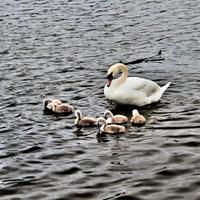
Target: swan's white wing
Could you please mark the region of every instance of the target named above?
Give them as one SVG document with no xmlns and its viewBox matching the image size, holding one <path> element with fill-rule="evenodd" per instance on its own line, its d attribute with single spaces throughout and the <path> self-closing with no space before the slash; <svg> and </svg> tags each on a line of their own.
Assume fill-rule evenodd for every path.
<svg viewBox="0 0 200 200">
<path fill-rule="evenodd" d="M 142 94 L 143 93 L 148 97 L 152 95 L 158 91 L 160 90 L 160 86 L 159 86 L 154 82 L 150 80 L 145 79 L 137 77 L 128 77 L 124 83 L 120 85 L 118 89 L 122 91 L 127 91 L 130 95 L 133 92 L 137 92 Z"/>
</svg>

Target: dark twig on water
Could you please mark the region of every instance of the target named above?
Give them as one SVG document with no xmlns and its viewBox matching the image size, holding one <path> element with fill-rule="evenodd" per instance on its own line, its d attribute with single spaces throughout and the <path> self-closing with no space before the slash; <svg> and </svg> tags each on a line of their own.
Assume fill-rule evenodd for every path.
<svg viewBox="0 0 200 200">
<path fill-rule="evenodd" d="M 6 50 L 0 51 L 0 54 L 8 54 L 9 53 L 9 49 L 4 49 Z"/>
<path fill-rule="evenodd" d="M 119 62 L 122 63 L 126 65 L 131 64 L 136 64 L 144 62 L 152 62 L 165 60 L 163 59 L 165 58 L 161 57 L 162 52 L 160 49 L 159 51 L 156 55 L 144 58 L 140 58 L 129 62 L 125 62 L 121 61 Z"/>
</svg>

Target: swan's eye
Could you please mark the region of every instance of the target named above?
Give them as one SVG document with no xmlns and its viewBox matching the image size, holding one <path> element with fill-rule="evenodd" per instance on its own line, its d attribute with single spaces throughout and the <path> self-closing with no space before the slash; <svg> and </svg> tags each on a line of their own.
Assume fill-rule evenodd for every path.
<svg viewBox="0 0 200 200">
<path fill-rule="evenodd" d="M 120 77 L 121 75 L 121 71 L 117 71 L 113 74 L 113 78 L 116 79 Z"/>
</svg>

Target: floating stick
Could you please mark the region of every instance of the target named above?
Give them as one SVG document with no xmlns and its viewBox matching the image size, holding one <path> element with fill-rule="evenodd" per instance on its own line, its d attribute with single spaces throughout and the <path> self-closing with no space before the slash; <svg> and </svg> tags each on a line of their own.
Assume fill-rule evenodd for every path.
<svg viewBox="0 0 200 200">
<path fill-rule="evenodd" d="M 121 61 L 119 62 L 122 63 L 126 65 L 132 64 L 136 64 L 144 62 L 148 62 L 159 61 L 165 60 L 163 59 L 165 58 L 161 57 L 162 52 L 160 49 L 159 51 L 156 55 L 144 58 L 140 58 L 129 62 L 125 62 Z"/>
</svg>

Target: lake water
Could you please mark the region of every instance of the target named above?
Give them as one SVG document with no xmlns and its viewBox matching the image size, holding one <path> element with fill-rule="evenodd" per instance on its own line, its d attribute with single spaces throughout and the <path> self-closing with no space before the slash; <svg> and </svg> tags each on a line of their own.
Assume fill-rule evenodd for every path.
<svg viewBox="0 0 200 200">
<path fill-rule="evenodd" d="M 5 200 L 40 200 L 94 200 L 171 200 L 175 199 L 200 200 L 200 86 L 200 5 L 198 0 L 165 0 L 135 0 L 113 1 L 107 0 L 67 0 L 36 0 L 1 0 L 0 5 L 0 103 L 0 199 Z M 106 82 L 106 72 L 109 66 L 121 60 L 128 61 L 156 54 L 161 48 L 165 61 L 143 63 L 135 65 L 129 65 L 129 76 L 139 76 L 153 80 L 162 86 L 171 80 L 172 83 L 158 104 L 138 109 L 147 119 L 146 125 L 142 127 L 128 127 L 126 135 L 97 137 L 97 128 L 84 129 L 77 131 L 73 125 L 74 115 L 62 116 L 44 115 L 42 101 L 46 98 L 59 98 L 68 102 L 85 115 L 98 117 L 103 115 L 106 108 L 110 109 L 115 113 L 120 113 L 130 116 L 131 108 L 115 106 L 106 101 L 103 92 L 103 88 Z"/>
</svg>

